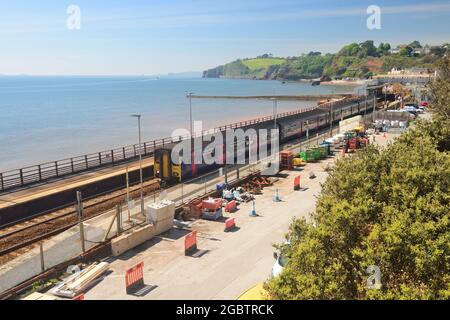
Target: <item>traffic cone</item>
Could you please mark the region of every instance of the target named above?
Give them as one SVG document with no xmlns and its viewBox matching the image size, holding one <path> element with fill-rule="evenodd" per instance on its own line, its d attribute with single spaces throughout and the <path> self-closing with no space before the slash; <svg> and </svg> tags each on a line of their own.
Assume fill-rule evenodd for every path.
<svg viewBox="0 0 450 320">
<path fill-rule="evenodd" d="M 255 203 L 255 201 L 253 201 L 253 208 L 249 216 L 252 217 L 256 217 L 258 216 L 256 212 Z"/>
<path fill-rule="evenodd" d="M 279 193 L 277 188 L 276 191 L 274 198 L 273 196 L 273 201 L 276 202 L 280 202 L 281 200 L 280 196 L 279 198 Z"/>
</svg>

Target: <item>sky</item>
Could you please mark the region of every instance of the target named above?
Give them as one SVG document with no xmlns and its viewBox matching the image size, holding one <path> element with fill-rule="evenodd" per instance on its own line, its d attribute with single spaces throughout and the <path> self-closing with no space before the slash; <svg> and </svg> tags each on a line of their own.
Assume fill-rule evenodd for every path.
<svg viewBox="0 0 450 320">
<path fill-rule="evenodd" d="M 396 45 L 417 40 L 423 43 L 440 44 L 450 41 L 450 1 L 434 0 L 369 0 L 271 0 L 226 0 L 163 0 L 108 0 L 38 0 L 0 0 L 0 74 L 59 75 L 148 75 L 200 71 L 241 58 L 253 57 L 265 53 L 271 53 L 277 56 L 294 56 L 311 51 L 336 52 L 345 44 L 373 39 L 376 43 L 387 42 Z M 366 11 L 371 4 L 381 8 L 381 29 L 369 30 L 366 23 L 369 16 Z M 79 21 L 80 29 L 69 29 L 66 22 L 75 16 L 67 10 L 72 4 L 80 8 L 80 19 L 71 21 Z"/>
</svg>

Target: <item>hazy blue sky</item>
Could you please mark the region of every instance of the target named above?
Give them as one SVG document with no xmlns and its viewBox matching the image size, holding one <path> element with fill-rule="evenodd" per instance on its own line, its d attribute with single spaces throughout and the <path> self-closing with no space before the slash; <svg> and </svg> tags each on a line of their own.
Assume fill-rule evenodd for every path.
<svg viewBox="0 0 450 320">
<path fill-rule="evenodd" d="M 434 0 L 411 1 L 377 0 L 299 0 L 295 1 L 283 0 L 231 0 L 223 1 L 201 0 L 192 1 L 96 0 L 51 1 L 47 0 L 0 0 L 0 74 L 157 74 L 171 72 L 200 71 L 238 58 L 251 57 L 268 52 L 278 56 L 296 55 L 313 50 L 325 52 L 335 52 L 344 44 L 372 39 L 376 42 L 385 41 L 395 44 L 417 40 L 425 43 L 436 44 L 450 41 L 450 1 Z M 366 26 L 366 8 L 373 4 L 380 6 L 382 10 L 382 30 L 368 30 Z M 70 31 L 66 28 L 67 8 L 71 3 L 81 8 L 81 30 Z"/>
</svg>

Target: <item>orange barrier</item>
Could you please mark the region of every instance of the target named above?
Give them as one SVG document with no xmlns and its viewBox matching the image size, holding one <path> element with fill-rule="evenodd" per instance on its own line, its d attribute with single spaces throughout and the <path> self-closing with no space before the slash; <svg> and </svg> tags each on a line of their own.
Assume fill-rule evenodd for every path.
<svg viewBox="0 0 450 320">
<path fill-rule="evenodd" d="M 294 190 L 300 190 L 300 176 L 296 176 L 294 180 Z"/>
<path fill-rule="evenodd" d="M 225 230 L 223 231 L 228 232 L 232 230 L 236 227 L 235 219 L 234 218 L 230 218 L 226 220 L 225 225 Z"/>
<path fill-rule="evenodd" d="M 237 206 L 237 202 L 235 200 L 231 200 L 233 201 L 228 202 L 226 206 L 225 207 L 225 211 L 228 212 L 234 212 L 236 210 Z"/>
<path fill-rule="evenodd" d="M 189 234 L 185 236 L 185 254 L 186 256 L 190 255 L 196 251 L 197 251 L 197 231 L 194 231 Z"/>
<path fill-rule="evenodd" d="M 126 290 L 127 294 L 131 294 L 133 293 L 139 288 L 144 286 L 143 271 L 143 269 L 144 263 L 142 262 L 126 271 L 125 278 L 126 286 Z"/>
<path fill-rule="evenodd" d="M 77 296 L 73 298 L 71 299 L 73 300 L 85 300 L 84 294 L 81 294 Z"/>
</svg>

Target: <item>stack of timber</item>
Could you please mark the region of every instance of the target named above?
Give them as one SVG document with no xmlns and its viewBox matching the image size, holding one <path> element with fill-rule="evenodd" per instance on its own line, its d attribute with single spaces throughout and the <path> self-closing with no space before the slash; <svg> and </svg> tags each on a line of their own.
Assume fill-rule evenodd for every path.
<svg viewBox="0 0 450 320">
<path fill-rule="evenodd" d="M 68 298 L 72 298 L 80 294 L 86 289 L 99 277 L 109 269 L 109 263 L 105 262 L 95 263 L 83 269 L 80 273 L 76 273 L 66 279 L 57 285 L 52 289 L 49 292 L 54 295 Z"/>
<path fill-rule="evenodd" d="M 241 186 L 244 190 L 253 194 L 261 194 L 261 192 L 264 187 L 271 186 L 273 185 L 273 182 L 267 177 L 257 176 L 249 181 L 243 185 Z"/>
<path fill-rule="evenodd" d="M 44 294 L 37 292 L 35 292 L 31 294 L 20 300 L 46 300 L 53 301 L 58 299 L 56 297 L 52 295 Z"/>
</svg>

